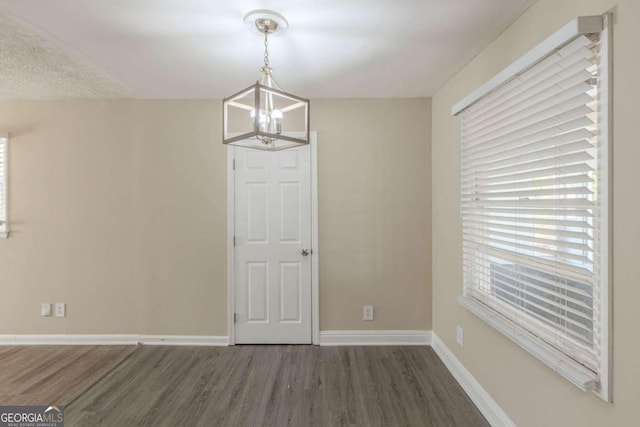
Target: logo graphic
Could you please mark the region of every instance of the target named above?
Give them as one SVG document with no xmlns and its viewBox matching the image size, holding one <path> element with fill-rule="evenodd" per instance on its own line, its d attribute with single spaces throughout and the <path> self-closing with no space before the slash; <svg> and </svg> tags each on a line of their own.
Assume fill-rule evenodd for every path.
<svg viewBox="0 0 640 427">
<path fill-rule="evenodd" d="M 64 406 L 0 406 L 0 427 L 64 427 Z"/>
</svg>

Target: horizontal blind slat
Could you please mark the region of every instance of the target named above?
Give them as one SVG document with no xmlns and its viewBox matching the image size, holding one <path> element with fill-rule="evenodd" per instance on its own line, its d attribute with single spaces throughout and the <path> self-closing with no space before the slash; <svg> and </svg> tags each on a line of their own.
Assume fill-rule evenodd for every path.
<svg viewBox="0 0 640 427">
<path fill-rule="evenodd" d="M 561 277 L 552 273 L 557 270 L 552 271 L 534 263 L 519 263 L 514 261 L 483 254 L 464 251 L 463 262 L 468 264 L 473 263 L 479 265 L 494 262 L 500 264 L 500 268 L 520 274 L 521 276 L 529 278 L 531 282 L 540 282 L 541 285 L 533 285 L 536 286 L 543 286 L 548 292 L 556 294 L 559 296 L 566 295 L 574 300 L 577 305 L 583 304 L 585 308 L 592 308 L 591 302 L 594 298 L 594 292 L 595 285 L 582 277 L 565 278 L 565 283 L 551 280 L 551 277 Z M 541 271 L 550 273 L 547 277 L 534 273 Z M 569 282 L 579 283 L 585 286 L 568 285 Z M 561 268 L 556 271 L 562 273 Z"/>
<path fill-rule="evenodd" d="M 582 209 L 569 210 L 563 209 L 542 209 L 526 208 L 504 207 L 489 207 L 481 206 L 477 207 L 471 206 L 462 206 L 462 213 L 468 215 L 473 214 L 476 212 L 485 212 L 489 214 L 502 215 L 522 216 L 522 218 L 531 217 L 538 217 L 542 216 L 553 217 L 558 217 L 579 218 L 588 219 L 594 216 L 590 211 Z"/>
<path fill-rule="evenodd" d="M 519 264 L 487 263 L 485 259 L 483 264 L 475 260 L 470 262 L 469 257 L 464 257 L 464 267 L 467 274 L 473 276 L 477 273 L 490 274 L 487 272 L 499 272 L 508 279 L 514 277 L 517 279 L 512 282 L 523 286 L 525 285 L 535 289 L 540 292 L 545 292 L 552 298 L 557 298 L 568 301 L 570 300 L 575 309 L 584 312 L 587 310 L 593 311 L 594 294 L 595 288 L 589 284 L 573 280 L 568 281 L 564 283 L 555 282 L 550 278 L 540 274 L 536 275 L 536 271 L 541 272 L 543 270 L 536 270 L 528 269 L 524 266 Z M 486 288 L 488 284 L 490 290 L 492 282 L 488 276 L 478 280 L 477 276 L 475 280 L 481 283 Z M 556 305 L 557 302 L 551 301 L 550 305 Z M 570 281 L 574 285 L 569 285 Z"/>
<path fill-rule="evenodd" d="M 593 120 L 589 119 L 588 115 L 594 112 L 592 109 L 585 105 L 580 105 L 556 115 L 550 115 L 547 113 L 538 117 L 528 119 L 521 124 L 523 126 L 511 127 L 495 135 L 483 136 L 476 139 L 470 138 L 468 142 L 470 148 L 476 147 L 486 143 L 495 144 L 533 135 L 545 130 L 550 130 L 556 133 L 562 133 L 588 126 L 593 125 Z"/>
<path fill-rule="evenodd" d="M 585 322 L 592 321 L 592 313 L 585 313 L 578 310 L 567 305 L 563 305 L 553 300 L 553 297 L 546 297 L 543 295 L 537 294 L 533 291 L 534 287 L 527 282 L 517 282 L 520 286 L 514 286 L 515 281 L 511 282 L 512 278 L 501 274 L 498 272 L 494 272 L 489 275 L 480 271 L 474 271 L 474 274 L 488 278 L 498 285 L 500 291 L 505 291 L 511 294 L 511 296 L 521 304 L 530 304 L 561 320 L 571 324 L 587 333 L 593 333 L 593 329 L 585 324 L 580 322 L 581 320 Z M 554 308 L 560 310 L 570 313 L 573 317 L 554 310 Z M 559 294 L 556 297 L 566 301 L 566 296 Z M 539 302 L 528 299 L 525 297 L 536 298 Z M 542 305 L 547 303 L 549 307 Z M 583 339 L 584 336 L 577 335 Z"/>
<path fill-rule="evenodd" d="M 548 247 L 554 247 L 556 251 L 560 252 L 566 250 L 572 249 L 584 252 L 593 252 L 592 248 L 586 244 L 573 242 L 564 240 L 560 240 L 561 236 L 559 236 L 558 240 L 521 234 L 516 234 L 494 230 L 483 229 L 470 226 L 466 226 L 464 230 L 470 238 L 477 242 L 490 241 L 501 242 L 504 246 L 519 245 L 525 245 L 536 251 L 539 247 L 535 244 L 545 245 Z"/>
<path fill-rule="evenodd" d="M 555 87 L 558 92 L 571 89 L 569 88 L 580 83 L 591 83 L 593 74 L 588 69 L 590 64 L 589 60 L 585 58 L 581 58 L 567 69 L 559 70 L 556 74 L 550 75 L 548 81 L 541 80 L 527 82 L 527 88 L 523 87 L 522 92 L 514 92 L 497 101 L 481 110 L 481 114 L 474 116 L 470 119 L 465 120 L 463 130 L 481 126 L 486 122 L 487 123 L 496 121 L 498 115 L 504 115 L 513 112 L 513 108 L 518 106 L 520 101 L 528 102 L 535 102 L 535 99 L 540 93 L 551 90 Z M 527 98 L 521 98 L 522 95 Z"/>
<path fill-rule="evenodd" d="M 559 156 L 579 152 L 596 149 L 591 143 L 585 140 L 580 140 L 574 142 L 563 144 L 554 145 L 549 148 L 544 148 L 537 150 L 524 153 L 517 153 L 515 152 L 505 153 L 505 158 L 493 160 L 485 159 L 472 159 L 463 166 L 463 171 L 468 173 L 479 169 L 489 171 L 505 166 L 524 164 L 531 161 L 538 160 L 558 159 Z M 560 160 L 555 163 L 566 163 Z M 590 160 L 590 158 L 585 158 L 585 160 Z"/>
<path fill-rule="evenodd" d="M 465 200 L 483 200 L 506 199 L 512 199 L 516 201 L 521 198 L 528 197 L 538 197 L 558 195 L 588 195 L 593 194 L 592 190 L 585 186 L 581 185 L 564 188 L 544 188 L 532 190 L 533 189 L 526 188 L 519 191 L 481 191 L 473 188 L 469 189 L 473 192 L 465 196 Z"/>
<path fill-rule="evenodd" d="M 479 147 L 478 150 L 466 152 L 465 162 L 478 161 L 482 159 L 498 159 L 504 157 L 509 157 L 516 153 L 525 153 L 545 148 L 581 140 L 590 140 L 596 135 L 584 128 L 580 128 L 566 133 L 559 134 L 553 130 L 548 130 L 544 131 L 544 136 L 537 135 L 532 138 L 522 138 L 495 145 L 487 145 Z"/>
<path fill-rule="evenodd" d="M 511 183 L 522 180 L 532 180 L 555 177 L 561 177 L 579 173 L 587 173 L 592 172 L 595 170 L 586 163 L 582 162 L 581 163 L 565 165 L 555 165 L 551 167 L 538 169 L 530 171 L 515 173 L 507 175 L 487 177 L 483 177 L 482 181 L 478 181 L 479 184 L 484 184 Z M 473 179 L 473 177 L 462 179 L 462 183 L 466 183 L 468 179 Z"/>
<path fill-rule="evenodd" d="M 591 95 L 587 94 L 587 90 L 584 89 L 576 94 L 570 92 L 562 93 L 555 93 L 544 94 L 547 98 L 530 108 L 526 108 L 518 112 L 514 112 L 508 116 L 494 123 L 488 124 L 481 128 L 464 128 L 465 137 L 469 142 L 479 141 L 485 141 L 489 138 L 499 137 L 527 126 L 534 124 L 563 113 L 568 112 L 580 107 L 588 106 L 594 99 Z M 590 90 L 592 86 L 586 85 Z"/>
<path fill-rule="evenodd" d="M 582 264 L 573 265 L 570 261 L 576 261 L 567 257 L 563 257 L 567 262 L 560 262 L 553 256 L 558 256 L 557 252 L 550 251 L 547 258 L 532 255 L 520 252 L 516 252 L 489 245 L 476 243 L 463 238 L 463 244 L 468 243 L 467 247 L 471 247 L 480 249 L 496 256 L 511 260 L 518 263 L 526 263 L 538 265 L 542 268 L 545 266 L 555 271 L 559 274 L 565 274 L 573 278 L 582 278 L 579 280 L 588 281 L 588 278 L 593 275 L 593 272 Z"/>
<path fill-rule="evenodd" d="M 565 198 L 561 199 L 526 200 L 509 201 L 495 200 L 490 202 L 491 207 L 511 207 L 534 208 L 552 208 L 556 206 L 567 208 L 585 208 L 590 209 L 594 207 L 594 202 L 585 198 Z M 462 207 L 474 207 L 479 208 L 487 204 L 485 200 L 466 200 L 462 199 Z M 572 213 L 570 210 L 568 214 Z"/>
<path fill-rule="evenodd" d="M 560 155 L 556 157 L 539 160 L 530 161 L 526 161 L 522 163 L 515 163 L 510 166 L 504 166 L 489 170 L 462 170 L 462 180 L 481 180 L 495 178 L 510 178 L 519 176 L 523 173 L 531 171 L 532 172 L 545 171 L 552 167 L 556 169 L 562 167 L 576 163 L 584 164 L 586 168 L 590 168 L 589 163 L 593 161 L 594 157 L 589 153 L 585 151 Z M 566 173 L 560 173 L 563 175 Z"/>
<path fill-rule="evenodd" d="M 477 152 L 483 152 L 490 151 L 495 152 L 509 148 L 511 148 L 555 138 L 559 139 L 565 137 L 565 134 L 573 135 L 573 132 L 583 134 L 582 138 L 587 139 L 594 135 L 586 128 L 593 124 L 593 120 L 583 116 L 581 116 L 564 122 L 557 126 L 541 129 L 525 135 L 520 135 L 510 136 L 506 138 L 497 138 L 489 142 L 473 146 L 465 145 L 465 151 L 464 162 L 470 156 L 475 156 Z"/>
<path fill-rule="evenodd" d="M 535 225 L 541 225 L 539 226 L 550 225 L 563 229 L 571 228 L 582 229 L 590 229 L 594 226 L 583 220 L 581 220 L 551 219 L 535 217 L 513 216 L 506 216 L 492 215 L 489 213 L 481 212 L 477 214 L 469 213 L 465 213 L 465 221 L 473 222 L 476 221 L 479 223 L 488 225 L 495 224 L 504 224 L 513 227 L 522 226 L 522 224 Z"/>
<path fill-rule="evenodd" d="M 471 242 L 475 245 L 488 250 L 499 250 L 516 254 L 521 254 L 526 256 L 530 254 L 544 254 L 544 256 L 553 257 L 560 257 L 564 259 L 573 261 L 582 265 L 591 265 L 592 261 L 588 257 L 563 251 L 545 248 L 540 246 L 534 247 L 530 245 L 523 244 L 516 242 L 512 242 L 506 243 L 498 239 L 492 238 L 486 238 L 482 241 L 477 241 L 470 237 L 465 237 L 464 240 Z"/>
<path fill-rule="evenodd" d="M 531 180 L 524 182 L 523 181 L 511 182 L 503 184 L 491 184 L 485 185 L 473 184 L 473 188 L 479 191 L 487 191 L 487 192 L 535 188 L 542 188 L 575 184 L 593 183 L 593 178 L 585 174 L 579 174 L 546 179 Z"/>
<path fill-rule="evenodd" d="M 508 97 L 514 92 L 518 93 L 523 88 L 525 89 L 547 79 L 551 76 L 560 72 L 564 69 L 570 69 L 575 62 L 588 58 L 593 53 L 589 47 L 593 42 L 586 37 L 581 39 L 577 39 L 531 68 L 505 84 L 496 91 L 489 94 L 466 109 L 463 113 L 466 120 L 468 116 L 476 117 L 481 116 L 482 112 L 494 108 L 504 97 Z M 584 64 L 580 68 L 586 68 L 589 64 Z"/>
<path fill-rule="evenodd" d="M 588 240 L 593 236 L 583 231 L 572 231 L 564 229 L 562 226 L 557 226 L 553 228 L 532 227 L 516 224 L 500 224 L 488 221 L 484 221 L 479 218 L 470 217 L 466 222 L 471 228 L 482 230 L 484 226 L 489 234 L 493 230 L 501 230 L 504 232 L 519 232 L 532 233 L 538 235 L 558 236 L 564 238 Z"/>
<path fill-rule="evenodd" d="M 484 117 L 471 121 L 465 122 L 464 127 L 462 129 L 464 136 L 468 136 L 472 133 L 485 129 L 489 126 L 498 123 L 504 116 L 511 117 L 524 111 L 528 108 L 544 101 L 551 102 L 555 94 L 560 99 L 567 99 L 572 96 L 590 91 L 592 87 L 590 83 L 592 78 L 592 74 L 583 68 L 576 68 L 575 72 L 570 75 L 557 78 L 542 85 L 532 87 L 522 94 L 523 98 L 515 97 L 508 100 L 501 105 L 488 110 Z M 559 88 L 562 92 L 558 93 Z"/>
</svg>

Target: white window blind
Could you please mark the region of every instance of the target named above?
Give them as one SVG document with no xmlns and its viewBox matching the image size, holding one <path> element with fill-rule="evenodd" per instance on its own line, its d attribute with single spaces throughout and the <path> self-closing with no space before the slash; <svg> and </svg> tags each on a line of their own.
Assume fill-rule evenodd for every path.
<svg viewBox="0 0 640 427">
<path fill-rule="evenodd" d="M 8 196 L 8 176 L 7 178 L 8 170 L 8 138 L 7 134 L 0 134 L 0 238 L 6 238 L 8 234 L 8 209 L 7 202 Z"/>
<path fill-rule="evenodd" d="M 502 324 L 501 330 L 583 389 L 598 387 L 607 357 L 607 314 L 602 301 L 608 301 L 608 222 L 608 171 L 607 138 L 603 137 L 607 90 L 607 80 L 600 77 L 607 69 L 600 32 L 575 36 L 551 53 L 461 111 L 461 212 L 463 239 L 463 304 L 492 323 Z"/>
</svg>

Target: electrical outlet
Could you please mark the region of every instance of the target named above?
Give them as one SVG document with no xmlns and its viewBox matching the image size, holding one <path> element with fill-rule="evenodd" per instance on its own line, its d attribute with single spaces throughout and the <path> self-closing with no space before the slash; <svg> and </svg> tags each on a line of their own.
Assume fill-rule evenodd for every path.
<svg viewBox="0 0 640 427">
<path fill-rule="evenodd" d="M 363 313 L 363 319 L 366 321 L 370 321 L 374 320 L 374 310 L 373 306 L 369 305 L 368 306 L 364 306 Z"/>
<path fill-rule="evenodd" d="M 66 313 L 66 304 L 64 303 L 56 303 L 55 306 L 55 317 L 65 317 Z"/>
<path fill-rule="evenodd" d="M 458 344 L 458 345 L 463 346 L 464 340 L 464 335 L 463 328 L 459 326 L 457 326 L 456 329 L 456 340 Z"/>
<path fill-rule="evenodd" d="M 51 316 L 51 304 L 49 303 L 42 303 L 41 306 L 41 316 Z"/>
</svg>

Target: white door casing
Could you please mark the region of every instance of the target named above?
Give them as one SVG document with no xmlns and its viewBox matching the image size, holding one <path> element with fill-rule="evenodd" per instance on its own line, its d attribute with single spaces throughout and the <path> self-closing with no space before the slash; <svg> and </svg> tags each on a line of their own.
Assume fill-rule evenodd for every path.
<svg viewBox="0 0 640 427">
<path fill-rule="evenodd" d="M 230 308 L 232 312 L 230 330 L 230 343 L 311 343 L 316 341 L 312 326 L 317 330 L 317 313 L 312 313 L 312 302 L 317 296 L 317 286 L 312 286 L 312 278 L 317 276 L 317 253 L 314 249 L 313 238 L 317 229 L 313 212 L 315 207 L 312 173 L 312 150 L 315 146 L 315 134 L 312 134 L 313 145 L 273 152 L 233 147 L 228 148 L 231 161 L 230 180 L 230 230 L 233 234 L 230 251 Z M 303 250 L 310 252 L 305 257 Z"/>
</svg>

